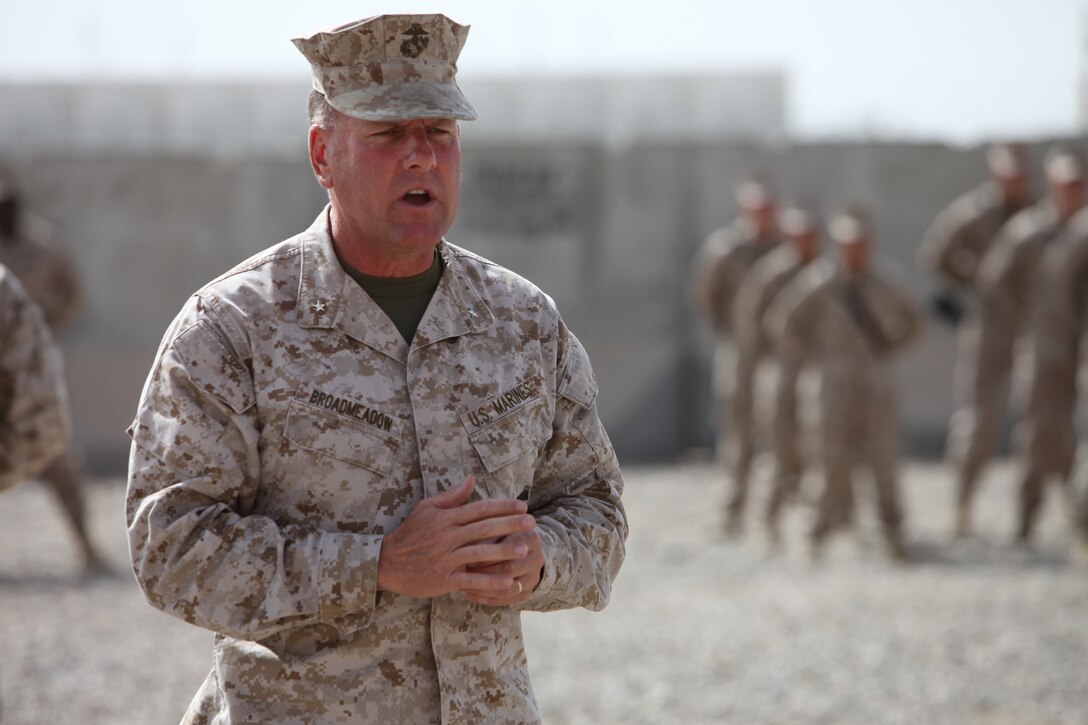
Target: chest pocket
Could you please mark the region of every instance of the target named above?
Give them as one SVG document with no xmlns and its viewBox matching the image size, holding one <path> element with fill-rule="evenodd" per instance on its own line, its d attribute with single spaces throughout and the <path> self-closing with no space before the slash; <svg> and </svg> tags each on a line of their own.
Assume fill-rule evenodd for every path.
<svg viewBox="0 0 1088 725">
<path fill-rule="evenodd" d="M 552 426 L 545 401 L 538 396 L 505 415 L 475 430 L 469 425 L 468 438 L 472 447 L 476 452 L 486 473 L 483 477 L 486 488 L 492 497 L 516 497 L 532 485 L 534 467 L 538 452 L 550 438 Z"/>
<path fill-rule="evenodd" d="M 391 472 L 397 455 L 403 420 L 383 415 L 382 424 L 388 423 L 388 431 L 371 424 L 336 413 L 325 410 L 296 399 L 290 403 L 286 420 L 284 436 L 294 444 L 306 450 L 386 476 Z"/>
</svg>

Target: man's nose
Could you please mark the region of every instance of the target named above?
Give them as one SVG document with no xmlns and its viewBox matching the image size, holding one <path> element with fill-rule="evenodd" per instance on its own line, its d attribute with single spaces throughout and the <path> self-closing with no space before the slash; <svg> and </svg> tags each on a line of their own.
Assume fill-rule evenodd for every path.
<svg viewBox="0 0 1088 725">
<path fill-rule="evenodd" d="M 411 126 L 408 133 L 405 161 L 405 168 L 410 169 L 428 171 L 433 169 L 437 164 L 437 159 L 425 126 L 421 124 Z"/>
</svg>

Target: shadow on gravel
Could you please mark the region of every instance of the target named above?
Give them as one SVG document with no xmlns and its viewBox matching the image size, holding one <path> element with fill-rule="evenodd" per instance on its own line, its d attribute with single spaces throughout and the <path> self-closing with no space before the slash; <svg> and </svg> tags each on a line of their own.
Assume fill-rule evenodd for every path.
<svg viewBox="0 0 1088 725">
<path fill-rule="evenodd" d="M 910 543 L 911 566 L 937 566 L 955 569 L 1063 569 L 1074 565 L 1065 551 L 1045 548 L 1038 546 L 1027 546 L 973 539 L 959 541 L 914 540 Z"/>
<path fill-rule="evenodd" d="M 135 585 L 128 572 L 110 569 L 104 572 L 86 573 L 77 572 L 61 573 L 39 573 L 18 575 L 0 572 L 0 590 L 24 590 L 32 592 L 44 592 L 71 589 L 87 589 L 105 586 L 112 587 L 131 583 Z"/>
</svg>

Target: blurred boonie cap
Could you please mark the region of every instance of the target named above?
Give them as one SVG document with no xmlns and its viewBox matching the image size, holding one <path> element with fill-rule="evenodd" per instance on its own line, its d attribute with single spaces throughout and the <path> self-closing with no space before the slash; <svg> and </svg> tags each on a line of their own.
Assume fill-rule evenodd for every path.
<svg viewBox="0 0 1088 725">
<path fill-rule="evenodd" d="M 469 26 L 457 24 L 442 14 L 424 15 L 382 15 L 356 21 L 292 41 L 311 64 L 313 88 L 324 95 L 329 104 L 341 113 L 365 120 L 388 121 L 422 118 L 447 118 L 473 121 L 479 116 L 455 83 L 456 62 L 467 38 Z"/>
<path fill-rule="evenodd" d="M 986 151 L 986 160 L 989 171 L 996 177 L 1004 179 L 1015 179 L 1024 177 L 1026 173 L 1024 161 L 1024 148 L 1006 143 L 998 143 L 988 147 Z"/>
<path fill-rule="evenodd" d="M 736 195 L 737 202 L 742 209 L 749 210 L 758 210 L 768 208 L 774 204 L 774 196 L 768 185 L 760 181 L 749 180 L 744 182 L 737 188 Z"/>
<path fill-rule="evenodd" d="M 831 218 L 828 224 L 828 234 L 834 242 L 841 245 L 856 244 L 869 239 L 869 224 L 864 214 L 852 211 L 836 212 Z"/>
<path fill-rule="evenodd" d="M 1074 149 L 1067 147 L 1054 147 L 1047 152 L 1044 162 L 1044 171 L 1047 179 L 1052 182 L 1060 184 L 1071 183 L 1084 180 L 1085 173 L 1083 156 Z"/>
<path fill-rule="evenodd" d="M 778 219 L 779 228 L 784 235 L 791 236 L 798 236 L 818 232 L 817 219 L 813 213 L 804 207 L 795 204 L 790 206 L 781 212 Z"/>
</svg>

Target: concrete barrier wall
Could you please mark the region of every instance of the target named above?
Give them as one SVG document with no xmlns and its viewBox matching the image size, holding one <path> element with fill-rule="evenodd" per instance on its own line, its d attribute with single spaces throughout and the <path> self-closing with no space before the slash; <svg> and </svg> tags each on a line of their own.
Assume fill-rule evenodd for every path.
<svg viewBox="0 0 1088 725">
<path fill-rule="evenodd" d="M 753 168 L 764 169 L 784 193 L 827 208 L 847 200 L 870 206 L 879 244 L 921 300 L 930 283 L 913 261 L 918 240 L 936 213 L 954 196 L 979 182 L 983 167 L 982 150 L 926 145 L 837 144 L 772 148 L 742 145 L 637 146 L 622 151 L 593 145 L 465 145 L 463 207 L 450 239 L 514 268 L 551 293 L 591 354 L 601 386 L 600 408 L 617 448 L 626 460 L 664 459 L 711 443 L 708 335 L 689 307 L 686 285 L 691 257 L 704 236 L 736 215 L 731 189 Z M 184 157 L 125 154 L 121 157 L 28 154 L 8 160 L 32 208 L 58 225 L 80 267 L 87 294 L 87 307 L 64 339 L 78 439 L 92 469 L 118 473 L 125 465 L 128 425 L 161 335 L 186 297 L 196 288 L 248 256 L 304 228 L 323 207 L 324 198 L 301 151 L 293 156 Z M 951 405 L 952 334 L 932 323 L 923 341 L 900 362 L 903 425 L 913 452 L 939 451 Z"/>
</svg>

